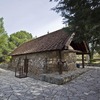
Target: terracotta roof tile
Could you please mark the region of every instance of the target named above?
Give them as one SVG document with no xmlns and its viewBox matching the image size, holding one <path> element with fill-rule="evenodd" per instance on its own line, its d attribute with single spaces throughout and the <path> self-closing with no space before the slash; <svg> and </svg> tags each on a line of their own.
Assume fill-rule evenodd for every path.
<svg viewBox="0 0 100 100">
<path fill-rule="evenodd" d="M 45 35 L 40 37 L 27 42 L 21 45 L 12 52 L 11 55 L 17 55 L 29 53 L 41 52 L 45 51 L 56 50 L 61 50 L 65 45 L 65 44 L 67 41 L 69 37 L 69 35 L 62 29 L 57 31 L 56 31 Z"/>
<path fill-rule="evenodd" d="M 50 33 L 40 37 L 27 42 L 21 45 L 12 52 L 11 55 L 18 55 L 31 53 L 42 52 L 47 51 L 58 50 L 62 50 L 65 46 L 65 45 L 68 41 L 68 40 L 70 37 L 68 33 L 63 29 L 59 29 L 61 30 L 58 30 L 54 32 Z M 72 41 L 70 45 L 72 46 L 74 50 L 78 50 L 84 53 L 89 53 L 89 49 L 85 42 L 79 43 L 75 43 Z"/>
</svg>

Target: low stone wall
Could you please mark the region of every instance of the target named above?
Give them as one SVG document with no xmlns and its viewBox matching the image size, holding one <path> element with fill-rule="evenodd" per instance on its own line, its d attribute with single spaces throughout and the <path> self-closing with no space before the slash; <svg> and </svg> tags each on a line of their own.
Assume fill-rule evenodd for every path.
<svg viewBox="0 0 100 100">
<path fill-rule="evenodd" d="M 0 66 L 0 68 L 7 69 L 8 69 L 9 63 L 1 63 Z"/>
<path fill-rule="evenodd" d="M 77 77 L 82 74 L 88 71 L 90 69 L 78 69 L 74 71 L 70 71 L 66 73 L 67 72 L 63 72 L 63 73 L 64 74 L 60 75 L 57 73 L 47 74 L 43 74 L 40 76 L 40 80 L 54 84 L 61 85 L 66 83 Z"/>
<path fill-rule="evenodd" d="M 95 67 L 100 67 L 100 63 L 98 64 L 87 64 L 87 66 L 95 66 L 93 67 L 97 66 Z"/>
</svg>

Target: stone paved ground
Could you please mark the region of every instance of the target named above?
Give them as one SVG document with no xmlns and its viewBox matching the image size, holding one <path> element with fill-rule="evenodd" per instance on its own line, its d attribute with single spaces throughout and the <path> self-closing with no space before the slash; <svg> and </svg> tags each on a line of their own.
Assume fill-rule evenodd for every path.
<svg viewBox="0 0 100 100">
<path fill-rule="evenodd" d="M 70 82 L 63 85 L 56 85 L 48 83 L 33 79 L 34 78 L 29 78 L 29 77 L 21 79 L 17 78 L 14 77 L 14 72 L 2 70 L 0 71 L 0 100 L 100 100 L 100 69 L 93 69 L 95 68 L 91 69 L 87 72 L 83 74 L 79 77 Z M 2 74 L 1 72 L 2 71 Z"/>
</svg>

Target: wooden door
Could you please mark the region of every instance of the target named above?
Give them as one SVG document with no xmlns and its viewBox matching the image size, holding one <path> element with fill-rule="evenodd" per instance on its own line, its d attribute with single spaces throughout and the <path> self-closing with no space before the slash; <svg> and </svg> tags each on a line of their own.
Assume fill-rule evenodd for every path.
<svg viewBox="0 0 100 100">
<path fill-rule="evenodd" d="M 28 59 L 26 57 L 24 60 L 24 72 L 26 75 L 27 77 L 28 71 Z"/>
</svg>

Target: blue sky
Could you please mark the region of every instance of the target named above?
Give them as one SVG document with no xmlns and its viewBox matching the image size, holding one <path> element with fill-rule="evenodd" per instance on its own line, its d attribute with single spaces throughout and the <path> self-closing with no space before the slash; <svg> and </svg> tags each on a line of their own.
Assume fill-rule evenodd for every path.
<svg viewBox="0 0 100 100">
<path fill-rule="evenodd" d="M 52 8 L 57 4 L 53 2 L 49 2 L 49 0 L 0 0 L 0 17 L 3 17 L 4 19 L 4 25 L 5 29 L 9 35 L 15 32 L 22 30 L 24 30 L 28 32 L 32 33 L 33 36 L 40 36 L 47 33 L 47 32 L 51 32 L 59 29 L 64 27 L 64 25 L 62 23 L 62 17 L 60 15 L 50 9 Z"/>
</svg>

